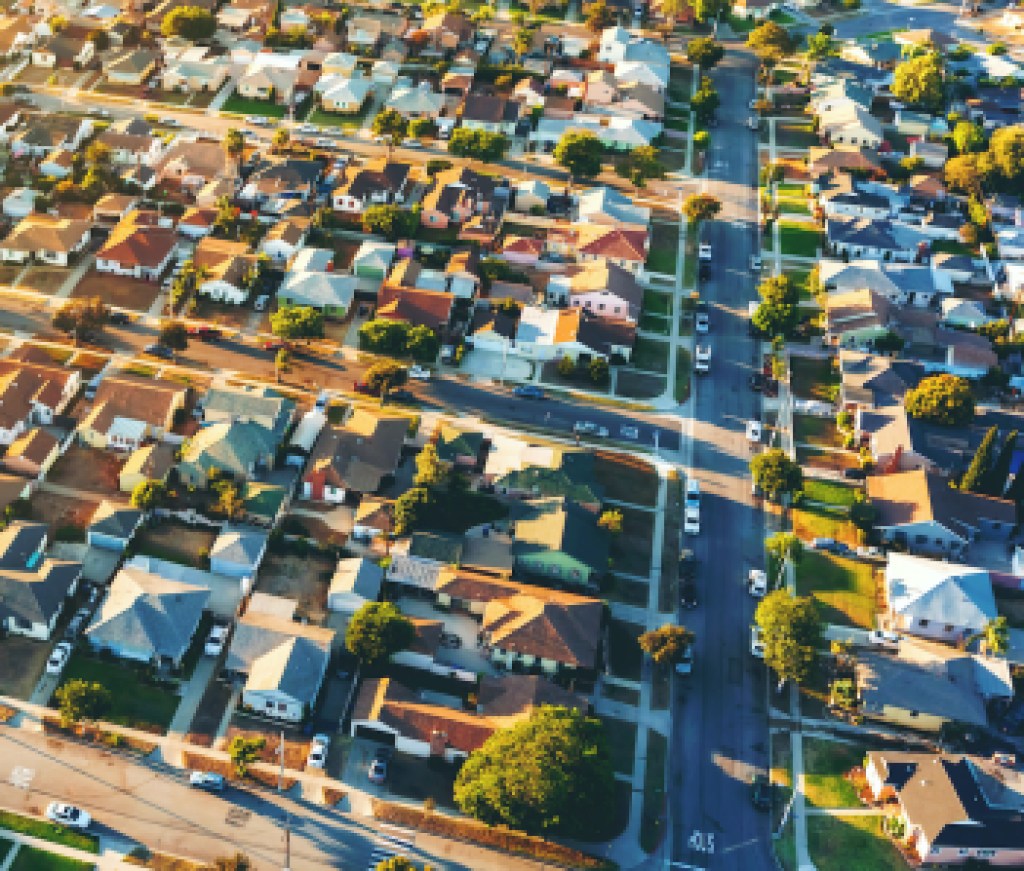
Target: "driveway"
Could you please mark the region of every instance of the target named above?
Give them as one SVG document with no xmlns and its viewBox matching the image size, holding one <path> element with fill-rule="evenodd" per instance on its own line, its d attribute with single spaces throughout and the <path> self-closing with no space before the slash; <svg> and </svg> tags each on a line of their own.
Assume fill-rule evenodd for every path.
<svg viewBox="0 0 1024 871">
<path fill-rule="evenodd" d="M 491 662 L 484 651 L 478 645 L 478 637 L 480 630 L 480 623 L 466 614 L 438 611 L 428 601 L 412 598 L 399 599 L 399 606 L 403 613 L 423 619 L 439 620 L 443 621 L 445 631 L 458 636 L 462 642 L 459 648 L 440 648 L 434 658 L 438 663 L 478 674 L 496 675 L 502 673 Z"/>
<path fill-rule="evenodd" d="M 112 577 L 122 555 L 117 552 L 94 547 L 80 542 L 55 542 L 51 550 L 53 556 L 57 558 L 81 563 L 83 567 L 83 578 L 88 581 L 100 584 L 106 584 Z"/>
<path fill-rule="evenodd" d="M 533 369 L 532 363 L 512 355 L 504 355 L 487 350 L 473 349 L 465 354 L 461 363 L 461 370 L 476 379 L 491 379 L 519 381 L 526 381 L 532 377 Z"/>
</svg>

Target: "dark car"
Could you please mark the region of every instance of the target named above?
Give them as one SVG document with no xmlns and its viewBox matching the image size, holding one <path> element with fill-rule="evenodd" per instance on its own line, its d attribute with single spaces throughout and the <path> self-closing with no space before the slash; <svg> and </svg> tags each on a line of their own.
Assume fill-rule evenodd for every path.
<svg viewBox="0 0 1024 871">
<path fill-rule="evenodd" d="M 144 351 L 146 355 L 168 360 L 173 360 L 174 354 L 170 348 L 161 344 L 153 344 L 145 346 Z"/>
<path fill-rule="evenodd" d="M 216 341 L 220 339 L 222 335 L 221 331 L 217 328 L 205 325 L 191 326 L 186 329 L 189 336 L 197 338 L 203 341 Z"/>
<path fill-rule="evenodd" d="M 752 391 L 756 392 L 760 392 L 764 391 L 767 378 L 761 373 L 753 373 L 749 379 L 749 386 Z"/>
<path fill-rule="evenodd" d="M 681 586 L 680 599 L 682 606 L 687 609 L 695 609 L 698 605 L 698 600 L 696 583 L 691 579 L 683 582 Z"/>
<path fill-rule="evenodd" d="M 110 324 L 117 325 L 127 325 L 131 324 L 131 317 L 126 312 L 116 311 L 110 314 L 108 319 Z"/>
<path fill-rule="evenodd" d="M 521 385 L 516 387 L 513 391 L 514 396 L 521 398 L 532 399 L 544 399 L 545 395 L 544 390 L 534 385 Z"/>
<path fill-rule="evenodd" d="M 862 468 L 848 468 L 843 470 L 843 477 L 850 480 L 864 480 L 867 476 L 867 471 Z"/>
<path fill-rule="evenodd" d="M 759 810 L 767 810 L 771 808 L 772 788 L 768 776 L 762 773 L 753 775 L 751 786 L 751 800 L 754 807 Z"/>
<path fill-rule="evenodd" d="M 711 273 L 711 265 L 709 261 L 700 259 L 698 267 L 698 278 L 701 280 L 705 280 L 709 278 Z"/>
</svg>

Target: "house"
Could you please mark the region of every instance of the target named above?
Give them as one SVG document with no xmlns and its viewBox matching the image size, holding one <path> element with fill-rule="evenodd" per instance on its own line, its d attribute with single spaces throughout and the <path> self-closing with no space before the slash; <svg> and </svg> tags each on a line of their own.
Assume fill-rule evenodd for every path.
<svg viewBox="0 0 1024 871">
<path fill-rule="evenodd" d="M 298 67 L 280 67 L 275 65 L 254 63 L 238 80 L 237 93 L 245 99 L 269 102 L 287 106 L 294 102 L 296 83 L 299 73 Z"/>
<path fill-rule="evenodd" d="M 416 31 L 426 34 L 433 48 L 439 50 L 453 50 L 459 46 L 471 40 L 475 31 L 474 25 L 461 13 L 441 12 L 426 17 Z"/>
<path fill-rule="evenodd" d="M 871 290 L 866 289 L 828 294 L 825 306 L 825 338 L 827 342 L 842 347 L 867 347 L 874 340 L 887 334 L 889 330 L 890 303 L 885 297 Z"/>
<path fill-rule="evenodd" d="M 90 63 L 95 55 L 95 45 L 89 40 L 85 38 L 79 38 L 58 34 L 33 48 L 31 52 L 31 60 L 33 65 L 49 68 L 68 68 L 81 69 Z"/>
<path fill-rule="evenodd" d="M 319 98 L 321 107 L 326 111 L 347 114 L 354 114 L 360 111 L 368 98 L 373 87 L 373 83 L 369 78 L 334 75 L 321 77 L 313 91 Z"/>
<path fill-rule="evenodd" d="M 516 127 L 520 117 L 521 103 L 505 97 L 481 94 L 468 94 L 465 100 L 462 111 L 462 126 L 471 130 L 477 130 L 509 136 L 515 135 Z"/>
<path fill-rule="evenodd" d="M 1014 761 L 997 756 L 991 759 L 950 754 L 938 754 L 887 749 L 868 751 L 863 771 L 875 802 L 894 802 L 907 839 L 924 865 L 955 866 L 975 861 L 994 867 L 1019 867 L 1024 865 L 1024 824 L 1018 811 L 1024 801 L 1024 777 Z"/>
<path fill-rule="evenodd" d="M 1012 501 L 994 498 L 951 488 L 948 479 L 935 472 L 919 469 L 895 474 L 870 476 L 867 480 L 866 494 L 877 511 L 876 528 L 885 542 L 904 547 L 910 552 L 962 556 L 975 538 L 1005 539 L 1016 526 L 1016 512 Z"/>
<path fill-rule="evenodd" d="M 168 149 L 156 167 L 156 174 L 159 182 L 176 181 L 186 190 L 197 191 L 210 182 L 225 177 L 234 177 L 236 169 L 233 158 L 229 157 L 220 142 L 179 140 Z"/>
<path fill-rule="evenodd" d="M 80 374 L 76 371 L 19 359 L 8 359 L 0 361 L 0 443 L 9 445 L 28 430 L 31 424 L 52 424 L 56 415 L 64 411 L 74 397 L 81 382 Z"/>
<path fill-rule="evenodd" d="M 243 386 L 239 388 L 211 387 L 199 403 L 204 421 L 208 423 L 253 422 L 272 432 L 278 440 L 283 439 L 295 413 L 295 401 L 279 395 L 270 387 Z"/>
<path fill-rule="evenodd" d="M 301 217 L 292 217 L 279 221 L 273 225 L 260 244 L 260 251 L 270 257 L 272 261 L 279 264 L 290 260 L 305 243 L 310 227 L 310 219 Z"/>
<path fill-rule="evenodd" d="M 953 644 L 965 644 L 998 615 L 989 572 L 983 569 L 891 552 L 886 569 L 887 620 L 891 629 Z"/>
<path fill-rule="evenodd" d="M 822 110 L 818 115 L 818 132 L 828 143 L 878 148 L 884 140 L 884 134 L 881 122 L 871 114 L 869 110 L 853 102 L 843 102 L 829 109 Z"/>
<path fill-rule="evenodd" d="M 885 298 L 894 307 L 913 305 L 919 307 L 928 307 L 938 292 L 932 270 L 923 265 L 869 259 L 844 261 L 824 258 L 819 261 L 819 273 L 823 288 L 830 294 L 834 292 L 844 293 L 867 289 Z"/>
<path fill-rule="evenodd" d="M 35 213 L 35 200 L 40 196 L 39 192 L 29 188 L 17 188 L 4 198 L 2 209 L 4 216 L 16 219 L 23 219 Z"/>
<path fill-rule="evenodd" d="M 356 252 L 351 263 L 352 274 L 356 276 L 359 282 L 357 286 L 358 291 L 369 291 L 376 294 L 389 272 L 397 250 L 394 244 L 372 240 L 364 240 Z"/>
<path fill-rule="evenodd" d="M 663 125 L 659 122 L 602 113 L 576 113 L 567 118 L 551 117 L 547 113 L 539 121 L 536 129 L 529 134 L 529 141 L 534 144 L 538 151 L 552 152 L 566 132 L 588 132 L 594 134 L 606 148 L 618 151 L 629 151 L 641 146 L 649 146 L 663 131 Z"/>
<path fill-rule="evenodd" d="M 95 651 L 108 651 L 118 657 L 142 662 L 179 667 L 190 646 L 210 597 L 210 589 L 170 579 L 134 566 L 124 566 L 115 575 L 106 595 L 85 631 L 85 639 Z"/>
<path fill-rule="evenodd" d="M 270 430 L 255 422 L 238 420 L 230 422 L 212 424 L 199 430 L 183 449 L 180 460 L 176 468 L 182 482 L 190 486 L 207 486 L 212 474 L 225 474 L 237 481 L 244 481 L 254 477 L 259 469 L 273 469 L 279 438 Z"/>
<path fill-rule="evenodd" d="M 634 228 L 646 228 L 650 225 L 650 208 L 635 205 L 631 198 L 611 188 L 602 186 L 588 190 L 579 195 L 577 202 L 577 222 L 587 224 L 597 224 L 613 226 L 629 225 Z"/>
<path fill-rule="evenodd" d="M 33 428 L 16 438 L 8 447 L 1 462 L 6 471 L 32 478 L 42 478 L 61 454 L 61 442 L 47 430 L 40 428 Z"/>
<path fill-rule="evenodd" d="M 104 72 L 107 79 L 111 84 L 126 86 L 139 86 L 148 80 L 155 70 L 160 56 L 158 52 L 141 48 L 127 51 L 104 64 Z"/>
<path fill-rule="evenodd" d="M 734 0 L 732 7 L 733 14 L 738 18 L 755 21 L 764 21 L 776 10 L 780 8 L 779 0 Z"/>
<path fill-rule="evenodd" d="M 383 159 L 369 161 L 361 167 L 351 167 L 346 171 L 347 179 L 332 192 L 332 206 L 337 211 L 353 214 L 360 214 L 367 205 L 376 204 L 402 203 L 405 199 L 410 175 L 411 165 Z"/>
<path fill-rule="evenodd" d="M 0 261 L 26 263 L 36 261 L 52 265 L 66 267 L 70 264 L 72 256 L 82 251 L 88 243 L 91 235 L 91 221 L 54 217 L 50 215 L 34 214 L 23 218 L 0 244 Z"/>
<path fill-rule="evenodd" d="M 598 599 L 532 585 L 517 583 L 503 576 L 448 566 L 438 572 L 435 591 L 440 606 L 480 616 L 483 648 L 494 664 L 503 668 L 537 669 L 546 674 L 579 670 L 590 671 L 598 667 L 603 605 Z"/>
<path fill-rule="evenodd" d="M 88 118 L 80 118 L 56 114 L 32 115 L 26 118 L 24 126 L 15 133 L 10 141 L 11 154 L 15 157 L 43 158 L 57 149 L 78 150 L 93 130 L 93 121 Z"/>
<path fill-rule="evenodd" d="M 355 510 L 353 517 L 352 538 L 358 541 L 369 542 L 391 531 L 393 526 L 392 518 L 393 504 L 386 499 L 368 496 L 364 496 Z"/>
<path fill-rule="evenodd" d="M 610 317 L 635 321 L 639 318 L 643 300 L 643 290 L 632 273 L 608 261 L 593 261 L 585 264 L 576 271 L 553 275 L 549 278 L 546 293 L 547 303 L 582 308 L 599 317 Z"/>
<path fill-rule="evenodd" d="M 221 530 L 210 549 L 210 571 L 222 575 L 239 578 L 254 578 L 267 548 L 268 538 L 267 533 L 256 529 L 245 527 L 226 527 Z"/>
<path fill-rule="evenodd" d="M 96 222 L 116 224 L 139 205 L 139 197 L 132 195 L 111 193 L 103 195 L 95 204 L 93 208 L 93 217 Z"/>
<path fill-rule="evenodd" d="M 855 218 L 836 216 L 826 219 L 826 231 L 828 243 L 834 254 L 853 259 L 891 260 L 912 261 L 916 253 L 916 246 L 909 247 L 896 238 L 891 221 L 881 221 L 868 218 Z"/>
<path fill-rule="evenodd" d="M 193 241 L 209 236 L 213 231 L 219 213 L 218 209 L 208 206 L 193 206 L 188 208 L 178 221 L 176 230 L 179 234 Z"/>
<path fill-rule="evenodd" d="M 952 647 L 905 636 L 900 642 L 897 654 L 870 649 L 858 651 L 855 674 L 861 714 L 871 720 L 922 731 L 939 732 L 946 722 L 984 728 L 987 724 L 986 705 L 994 699 L 1009 700 L 1013 695 L 1013 686 L 1007 659 L 968 654 Z"/>
<path fill-rule="evenodd" d="M 343 427 L 329 427 L 323 431 L 311 454 L 309 463 L 302 478 L 302 498 L 332 503 L 344 502 L 349 494 L 357 495 L 375 493 L 387 476 L 394 475 L 401 461 L 402 450 L 409 423 L 404 417 L 379 416 L 357 408 Z"/>
<path fill-rule="evenodd" d="M 221 88 L 230 75 L 231 65 L 221 60 L 213 59 L 171 61 L 164 69 L 161 77 L 162 85 L 165 90 L 192 93 L 215 92 Z"/>
<path fill-rule="evenodd" d="M 126 505 L 105 500 L 100 503 L 93 515 L 87 528 L 87 542 L 94 547 L 119 552 L 125 551 L 130 543 L 132 538 L 144 520 L 144 512 Z"/>
<path fill-rule="evenodd" d="M 344 52 L 332 52 L 325 56 L 321 69 L 321 80 L 335 76 L 347 78 L 353 77 L 356 73 L 358 65 L 358 59 L 355 55 Z"/>
<path fill-rule="evenodd" d="M 991 318 L 986 312 L 982 304 L 974 300 L 947 297 L 942 299 L 940 308 L 942 323 L 957 327 L 974 330 L 989 322 Z"/>
<path fill-rule="evenodd" d="M 74 166 L 74 154 L 66 148 L 60 148 L 51 152 L 39 163 L 39 170 L 45 176 L 60 180 L 65 179 L 72 174 Z"/>
<path fill-rule="evenodd" d="M 475 470 L 482 466 L 487 440 L 482 432 L 463 429 L 442 421 L 434 432 L 432 440 L 437 452 L 438 459 L 448 467 Z"/>
<path fill-rule="evenodd" d="M 139 484 L 150 481 L 166 482 L 168 476 L 175 463 L 175 447 L 165 442 L 151 442 L 133 450 L 119 472 L 119 490 L 131 494 Z"/>
<path fill-rule="evenodd" d="M 187 391 L 182 385 L 159 379 L 147 379 L 121 375 L 106 375 L 101 382 L 91 406 L 81 419 L 77 432 L 79 442 L 94 447 L 127 451 L 136 451 L 147 439 L 162 439 L 172 428 L 176 412 L 184 407 Z"/>
<path fill-rule="evenodd" d="M 509 196 L 509 189 L 501 178 L 476 172 L 468 167 L 454 167 L 436 174 L 430 187 L 422 201 L 421 223 L 425 226 L 443 229 L 454 223 L 461 223 L 474 215 L 497 215 L 502 212 Z"/>
<path fill-rule="evenodd" d="M 575 224 L 574 228 L 575 236 L 575 251 L 577 259 L 580 263 L 597 262 L 610 262 L 636 275 L 642 275 L 649 251 L 650 239 L 646 228 L 633 228 L 626 226 L 608 226 L 601 224 Z"/>
<path fill-rule="evenodd" d="M 339 560 L 328 590 L 327 599 L 327 606 L 330 611 L 350 616 L 357 612 L 366 602 L 375 602 L 379 598 L 384 577 L 383 569 L 373 561 L 360 557 L 353 557 Z"/>
<path fill-rule="evenodd" d="M 454 294 L 444 291 L 435 291 L 385 285 L 379 292 L 376 317 L 406 322 L 412 326 L 425 326 L 441 335 L 446 332 L 451 319 L 455 298 Z"/>
<path fill-rule="evenodd" d="M 594 475 L 593 453 L 576 450 L 565 450 L 529 444 L 520 439 L 495 435 L 492 439 L 482 479 L 493 485 L 496 492 L 510 497 L 529 499 L 566 499 L 590 511 L 599 511 L 605 489 L 596 482 Z"/>
<path fill-rule="evenodd" d="M 236 197 L 245 204 L 260 208 L 265 212 L 279 213 L 280 208 L 275 206 L 275 199 L 286 199 L 290 202 L 297 200 L 307 202 L 312 199 L 323 173 L 323 165 L 317 161 L 290 158 L 282 160 L 273 160 L 260 164 L 255 168 Z"/>
<path fill-rule="evenodd" d="M 446 100 L 444 95 L 433 90 L 431 85 L 427 80 L 417 86 L 396 84 L 385 102 L 385 108 L 393 110 L 408 120 L 419 119 L 435 120 L 443 114 L 446 106 Z"/>
<path fill-rule="evenodd" d="M 203 276 L 197 288 L 197 292 L 219 302 L 241 305 L 248 300 L 251 286 L 259 268 L 257 257 L 249 252 L 249 245 L 244 242 L 205 236 L 199 240 L 192 254 L 193 263 Z"/>
<path fill-rule="evenodd" d="M 298 602 L 257 592 L 252 597 L 246 613 L 238 619 L 224 665 L 225 672 L 244 681 L 241 698 L 242 706 L 269 718 L 294 723 L 301 721 L 313 708 L 330 660 L 331 649 L 335 634 L 333 630 L 296 622 L 294 613 Z"/>
<path fill-rule="evenodd" d="M 883 170 L 877 151 L 862 147 L 839 144 L 830 147 L 812 147 L 808 149 L 808 161 L 807 170 L 812 179 L 839 172 L 848 173 L 856 171 L 865 175 L 881 175 Z"/>
<path fill-rule="evenodd" d="M 850 349 L 841 349 L 838 356 L 841 379 L 840 404 L 845 407 L 873 408 L 902 403 L 903 398 L 908 390 L 916 386 L 923 374 L 923 368 L 908 362 Z"/>
<path fill-rule="evenodd" d="M 40 640 L 49 639 L 66 600 L 75 593 L 82 570 L 81 564 L 44 557 L 47 538 L 47 525 L 14 520 L 0 532 L 0 626 L 8 633 Z"/>
<path fill-rule="evenodd" d="M 125 215 L 112 230 L 106 241 L 96 254 L 96 270 L 153 281 L 158 280 L 169 268 L 176 252 L 178 239 L 172 226 L 163 226 L 155 212 L 135 210 Z"/>
<path fill-rule="evenodd" d="M 606 535 L 597 525 L 596 514 L 564 498 L 531 501 L 531 514 L 514 522 L 513 531 L 516 570 L 528 575 L 558 580 L 574 584 L 592 584 L 608 571 L 609 543 Z"/>
<path fill-rule="evenodd" d="M 921 158 L 924 166 L 930 169 L 941 169 L 945 164 L 948 158 L 948 146 L 944 143 L 922 140 L 916 140 L 910 143 L 910 157 L 915 158 Z"/>
<path fill-rule="evenodd" d="M 359 281 L 356 276 L 328 272 L 291 270 L 287 274 L 279 289 L 277 296 L 280 305 L 310 306 L 323 312 L 326 316 L 334 318 L 344 318 L 351 307 Z"/>
</svg>

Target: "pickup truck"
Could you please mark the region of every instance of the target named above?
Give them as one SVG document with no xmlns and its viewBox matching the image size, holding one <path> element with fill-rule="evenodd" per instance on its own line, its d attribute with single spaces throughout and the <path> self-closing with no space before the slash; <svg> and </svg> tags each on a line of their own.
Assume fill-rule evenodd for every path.
<svg viewBox="0 0 1024 871">
<path fill-rule="evenodd" d="M 710 371 L 711 345 L 700 345 L 698 344 L 695 349 L 695 357 L 694 370 L 699 374 L 706 374 Z"/>
</svg>

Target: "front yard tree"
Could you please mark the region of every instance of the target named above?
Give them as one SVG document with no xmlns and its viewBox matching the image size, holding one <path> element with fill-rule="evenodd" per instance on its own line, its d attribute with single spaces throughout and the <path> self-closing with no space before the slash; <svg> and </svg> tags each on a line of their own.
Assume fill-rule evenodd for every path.
<svg viewBox="0 0 1024 871">
<path fill-rule="evenodd" d="M 998 433 L 998 427 L 993 425 L 987 431 L 976 451 L 960 483 L 960 490 L 978 493 L 983 491 L 983 487 L 993 461 Z"/>
<path fill-rule="evenodd" d="M 665 172 L 665 166 L 660 162 L 657 149 L 652 146 L 641 146 L 634 149 L 616 163 L 616 172 L 620 177 L 628 179 L 637 189 L 645 186 L 647 180 L 664 178 Z"/>
<path fill-rule="evenodd" d="M 948 374 L 941 374 L 926 377 L 914 388 L 905 394 L 905 406 L 908 413 L 914 418 L 945 426 L 958 426 L 966 424 L 973 418 L 975 405 L 969 383 L 966 379 Z"/>
<path fill-rule="evenodd" d="M 165 15 L 161 24 L 161 32 L 163 36 L 168 37 L 178 36 L 193 42 L 197 40 L 208 39 L 213 36 L 216 30 L 216 19 L 212 12 L 197 6 L 180 6 Z"/>
<path fill-rule="evenodd" d="M 693 224 L 712 219 L 720 213 L 722 205 L 718 199 L 708 194 L 694 194 L 687 197 L 683 204 L 683 211 L 689 222 Z"/>
<path fill-rule="evenodd" d="M 989 154 L 965 154 L 950 158 L 946 163 L 943 170 L 943 175 L 947 186 L 953 191 L 966 194 L 979 195 L 992 169 L 992 163 Z"/>
<path fill-rule="evenodd" d="M 809 675 L 821 633 L 821 623 L 813 600 L 809 597 L 795 597 L 787 590 L 777 590 L 770 593 L 760 602 L 755 613 L 755 620 L 761 631 L 765 650 L 764 658 L 766 665 L 774 671 L 781 683 L 786 681 L 803 682 Z"/>
<path fill-rule="evenodd" d="M 347 628 L 345 639 L 346 648 L 366 665 L 376 665 L 384 662 L 393 654 L 409 647 L 415 638 L 415 628 L 407 617 L 400 612 L 394 602 L 371 602 L 365 603 L 352 617 Z"/>
<path fill-rule="evenodd" d="M 689 41 L 686 48 L 687 58 L 691 64 L 699 65 L 702 71 L 711 70 L 724 56 L 725 51 L 723 46 L 710 37 L 698 37 Z"/>
<path fill-rule="evenodd" d="M 980 125 L 970 121 L 958 121 L 953 130 L 952 139 L 960 155 L 983 151 L 986 144 L 984 130 Z"/>
<path fill-rule="evenodd" d="M 367 207 L 363 212 L 362 219 L 362 224 L 364 232 L 379 234 L 393 241 L 409 232 L 408 221 L 406 217 L 410 213 L 393 204 L 376 204 Z"/>
<path fill-rule="evenodd" d="M 774 21 L 767 20 L 761 23 L 750 32 L 747 39 L 747 44 L 764 63 L 770 66 L 778 63 L 793 51 L 793 41 L 788 31 Z"/>
<path fill-rule="evenodd" d="M 408 376 L 407 368 L 396 361 L 380 360 L 369 367 L 365 374 L 365 382 L 369 389 L 383 400 L 390 391 L 405 384 Z"/>
<path fill-rule="evenodd" d="M 943 64 L 939 55 L 934 52 L 909 58 L 896 66 L 891 87 L 892 94 L 900 100 L 909 104 L 935 110 L 940 109 L 943 103 Z"/>
<path fill-rule="evenodd" d="M 291 358 L 290 351 L 286 348 L 280 348 L 275 356 L 275 360 L 274 364 L 276 380 L 280 383 L 283 375 L 289 370 Z"/>
<path fill-rule="evenodd" d="M 229 158 L 239 164 L 244 154 L 245 144 L 245 140 L 240 130 L 236 128 L 229 128 L 226 132 L 223 145 L 225 152 Z"/>
<path fill-rule="evenodd" d="M 672 624 L 664 624 L 660 628 L 643 633 L 638 637 L 638 643 L 641 649 L 658 665 L 673 665 L 681 660 L 687 649 L 694 641 L 694 634 L 684 627 Z"/>
<path fill-rule="evenodd" d="M 1002 497 L 1008 481 L 1019 434 L 1018 430 L 1011 430 L 1004 438 L 998 454 L 992 463 L 982 486 L 982 490 L 985 494 L 995 497 Z"/>
<path fill-rule="evenodd" d="M 673 25 L 685 12 L 689 5 L 689 0 L 663 0 L 660 4 L 660 9 L 663 16 Z"/>
<path fill-rule="evenodd" d="M 375 866 L 374 871 L 421 871 L 415 863 L 403 856 L 392 856 L 392 857 L 381 861 Z M 430 871 L 429 866 L 424 868 L 424 871 Z"/>
<path fill-rule="evenodd" d="M 188 333 L 186 325 L 182 321 L 172 320 L 163 320 L 160 325 L 158 336 L 158 342 L 176 353 L 186 350 L 188 346 Z"/>
<path fill-rule="evenodd" d="M 393 532 L 397 535 L 405 535 L 418 526 L 425 517 L 433 503 L 433 498 L 430 491 L 424 487 L 412 487 L 404 492 L 395 500 L 393 520 L 394 526 Z"/>
<path fill-rule="evenodd" d="M 554 150 L 553 155 L 556 162 L 568 170 L 574 178 L 593 178 L 601 173 L 604 148 L 597 136 L 589 132 L 570 132 L 564 133 Z"/>
<path fill-rule="evenodd" d="M 440 350 L 440 339 L 436 332 L 421 324 L 410 327 L 406 335 L 405 350 L 418 363 L 434 363 Z"/>
<path fill-rule="evenodd" d="M 402 321 L 397 321 L 386 318 L 379 318 L 365 322 L 359 329 L 358 334 L 359 346 L 361 350 L 397 356 L 402 355 L 406 349 L 409 330 L 408 324 Z"/>
<path fill-rule="evenodd" d="M 765 538 L 765 548 L 769 556 L 780 563 L 788 561 L 794 564 L 799 563 L 803 555 L 803 543 L 795 534 L 788 532 L 779 532 Z"/>
<path fill-rule="evenodd" d="M 163 482 L 151 479 L 140 482 L 133 490 L 130 499 L 131 505 L 140 511 L 148 511 L 163 504 L 167 494 L 167 489 Z"/>
<path fill-rule="evenodd" d="M 454 800 L 463 812 L 489 825 L 504 825 L 534 834 L 551 832 L 570 837 L 580 837 L 604 828 L 612 807 L 608 798 L 613 792 L 614 776 L 606 735 L 601 722 L 574 709 L 547 706 L 534 711 L 528 719 L 509 728 L 496 731 L 465 761 L 454 784 Z"/>
<path fill-rule="evenodd" d="M 464 127 L 460 127 L 451 132 L 447 151 L 454 156 L 476 159 L 485 162 L 496 162 L 503 158 L 508 148 L 508 140 L 506 136 L 500 133 L 478 130 L 472 130 Z"/>
<path fill-rule="evenodd" d="M 604 0 L 595 0 L 590 6 L 586 14 L 585 23 L 588 29 L 595 33 L 599 33 L 615 24 L 617 20 L 617 16 L 615 10 L 609 6 Z"/>
<path fill-rule="evenodd" d="M 292 340 L 322 338 L 324 334 L 324 313 L 310 306 L 283 306 L 270 315 L 270 324 L 272 333 L 279 338 L 286 340 Z"/>
<path fill-rule="evenodd" d="M 290 142 L 290 134 L 287 128 L 279 127 L 274 133 L 272 140 L 272 151 L 281 151 L 286 149 Z"/>
<path fill-rule="evenodd" d="M 228 746 L 227 751 L 235 769 L 236 774 L 240 777 L 244 777 L 250 765 L 259 760 L 261 752 L 266 744 L 266 739 L 262 737 L 247 737 L 238 733 L 231 740 Z"/>
<path fill-rule="evenodd" d="M 716 19 L 731 7 L 729 0 L 689 0 L 689 4 L 692 8 L 696 20 L 703 23 Z"/>
<path fill-rule="evenodd" d="M 247 855 L 238 851 L 234 856 L 215 858 L 213 867 L 214 871 L 252 871 L 253 867 L 251 861 Z"/>
<path fill-rule="evenodd" d="M 993 132 L 990 140 L 989 153 L 994 170 L 1008 182 L 1013 183 L 1019 183 L 1024 182 L 1024 126 L 1019 124 L 1000 128 Z"/>
<path fill-rule="evenodd" d="M 692 96 L 690 104 L 698 123 L 706 123 L 713 118 L 720 104 L 720 97 L 710 78 L 706 76 L 702 76 L 699 88 Z"/>
<path fill-rule="evenodd" d="M 98 682 L 90 682 L 79 679 L 71 679 L 55 691 L 62 726 L 67 728 L 84 720 L 89 721 L 97 720 L 109 709 L 111 702 L 110 692 Z"/>
<path fill-rule="evenodd" d="M 86 299 L 70 300 L 62 305 L 55 313 L 52 320 L 53 326 L 60 331 L 73 334 L 74 340 L 78 342 L 83 331 L 98 330 L 108 321 L 110 312 L 109 307 L 105 305 L 98 296 Z"/>
<path fill-rule="evenodd" d="M 447 474 L 446 467 L 439 458 L 436 446 L 433 442 L 428 442 L 415 458 L 416 472 L 413 479 L 414 486 L 421 487 L 437 486 L 443 483 Z"/>
<path fill-rule="evenodd" d="M 802 489 L 803 479 L 801 467 L 782 450 L 777 448 L 771 448 L 755 456 L 751 461 L 751 469 L 754 482 L 759 489 L 773 499 L 783 494 L 792 494 Z"/>
<path fill-rule="evenodd" d="M 822 59 L 838 53 L 836 47 L 835 42 L 831 34 L 823 31 L 820 31 L 807 37 L 807 54 L 809 58 L 817 60 Z"/>
<path fill-rule="evenodd" d="M 1009 629 L 1007 617 L 1003 616 L 997 616 L 987 622 L 979 636 L 985 651 L 988 655 L 999 656 L 1005 655 L 1009 647 Z"/>
<path fill-rule="evenodd" d="M 379 136 L 388 136 L 394 144 L 400 143 L 406 136 L 408 132 L 408 123 L 404 117 L 394 109 L 384 109 L 374 117 L 372 124 L 372 132 Z"/>
</svg>

